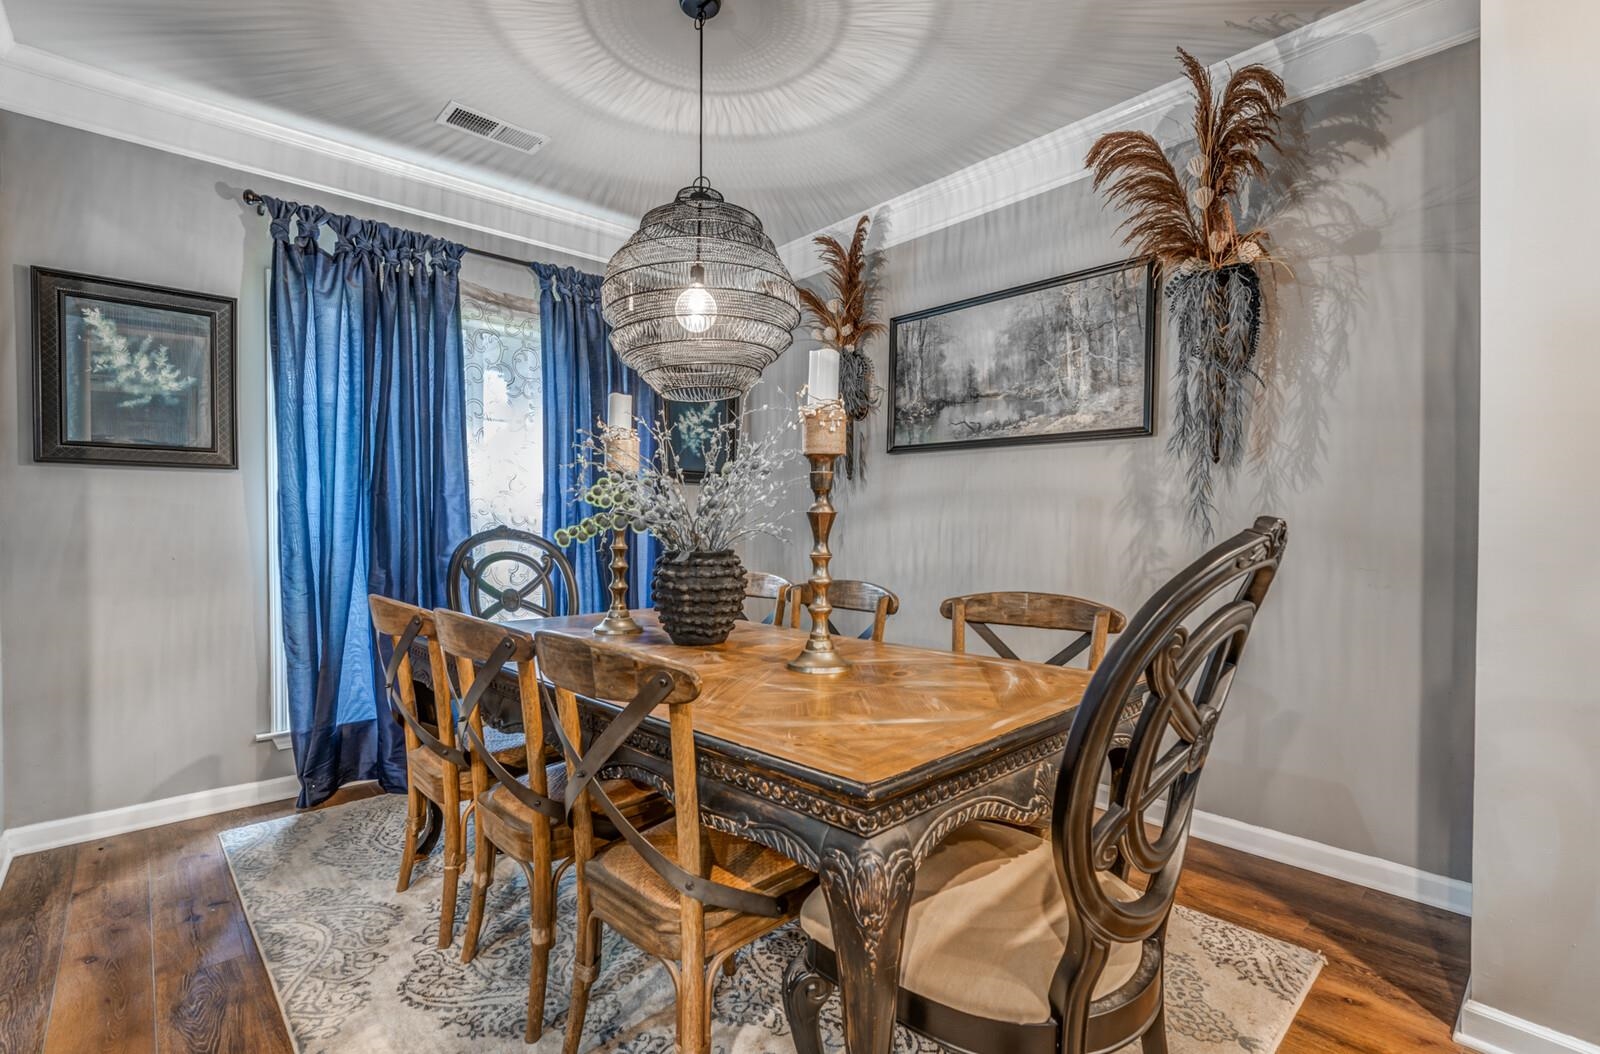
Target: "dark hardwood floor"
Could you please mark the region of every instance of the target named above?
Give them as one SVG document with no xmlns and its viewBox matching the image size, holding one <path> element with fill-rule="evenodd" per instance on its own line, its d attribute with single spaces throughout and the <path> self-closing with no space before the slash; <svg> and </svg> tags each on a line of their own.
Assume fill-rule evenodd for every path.
<svg viewBox="0 0 1600 1054">
<path fill-rule="evenodd" d="M 285 801 L 17 858 L 0 893 L 0 1054 L 91 1052 L 274 1054 L 292 1049 L 215 834 L 227 828 L 288 813 L 293 804 Z M 1322 952 L 1329 961 L 1280 1050 L 1286 1054 L 1321 1052 L 1460 1051 L 1449 1037 L 1468 977 L 1468 921 L 1463 917 L 1198 841 L 1192 846 L 1179 898 L 1182 904 Z M 362 786 L 341 792 L 330 806 L 374 793 Z"/>
</svg>

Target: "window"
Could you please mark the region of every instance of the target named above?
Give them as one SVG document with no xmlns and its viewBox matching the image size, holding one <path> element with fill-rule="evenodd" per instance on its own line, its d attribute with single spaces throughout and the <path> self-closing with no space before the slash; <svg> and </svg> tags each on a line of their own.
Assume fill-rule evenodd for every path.
<svg viewBox="0 0 1600 1054">
<path fill-rule="evenodd" d="M 539 533 L 542 516 L 543 478 L 542 391 L 540 336 L 536 301 L 463 282 L 461 296 L 471 529 L 476 532 L 498 524 Z"/>
<path fill-rule="evenodd" d="M 272 741 L 280 750 L 290 748 L 290 722 L 281 607 L 281 570 L 279 560 L 278 487 L 278 462 L 274 380 L 271 358 L 270 309 L 272 301 L 271 272 L 269 267 L 264 273 L 264 344 L 266 447 L 267 572 L 269 612 L 269 669 L 271 700 L 271 714 L 268 730 L 258 735 L 256 741 Z"/>
</svg>

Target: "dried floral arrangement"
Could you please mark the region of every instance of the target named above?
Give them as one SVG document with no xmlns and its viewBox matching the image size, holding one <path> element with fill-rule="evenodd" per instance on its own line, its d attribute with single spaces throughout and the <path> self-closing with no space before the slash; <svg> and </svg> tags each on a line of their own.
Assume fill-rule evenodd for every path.
<svg viewBox="0 0 1600 1054">
<path fill-rule="evenodd" d="M 1267 232 L 1261 229 L 1239 230 L 1235 199 L 1248 180 L 1267 178 L 1261 149 L 1276 146 L 1281 110 L 1287 94 L 1282 78 L 1262 65 L 1250 65 L 1234 71 L 1218 97 L 1209 70 L 1180 47 L 1177 56 L 1193 89 L 1195 152 L 1185 167 L 1186 183 L 1153 135 L 1140 131 L 1109 132 L 1094 144 L 1087 157 L 1096 189 L 1105 188 L 1110 201 L 1130 212 L 1122 227 L 1125 242 L 1141 254 L 1155 257 L 1167 278 L 1167 300 L 1178 330 L 1177 390 L 1174 399 L 1175 428 L 1168 447 L 1187 460 L 1188 508 L 1191 524 L 1207 539 L 1212 533 L 1214 471 L 1230 472 L 1242 462 L 1251 399 L 1260 380 L 1253 367 L 1262 322 L 1262 295 L 1257 265 L 1270 261 Z"/>
<path fill-rule="evenodd" d="M 657 537 L 668 560 L 682 560 L 695 553 L 714 553 L 732 549 L 739 540 L 756 535 L 785 536 L 788 530 L 768 515 L 799 476 L 784 474 L 795 454 L 792 414 L 778 415 L 783 423 L 754 442 L 737 442 L 745 420 L 769 407 L 745 409 L 738 417 L 710 430 L 702 442 L 707 464 L 721 467 L 707 471 L 696 487 L 688 482 L 674 452 L 673 429 L 662 415 L 653 429 L 639 421 L 639 430 L 650 432 L 655 438 L 653 455 L 633 474 L 610 469 L 606 459 L 603 434 L 583 434 L 577 447 L 580 500 L 597 510 L 573 526 L 555 531 L 555 541 L 562 546 L 595 539 L 609 531 L 625 528 Z"/>
<path fill-rule="evenodd" d="M 860 216 L 849 246 L 826 234 L 813 239 L 825 264 L 824 275 L 831 294 L 827 299 L 802 286 L 798 290 L 803 308 L 812 316 L 812 338 L 840 352 L 840 393 L 846 412 L 846 439 L 845 472 L 847 479 L 865 478 L 867 446 L 863 429 L 857 427 L 879 404 L 872 363 L 862 346 L 866 340 L 886 330 L 884 324 L 875 318 L 877 303 L 876 273 L 866 246 L 871 221 L 869 214 Z"/>
</svg>

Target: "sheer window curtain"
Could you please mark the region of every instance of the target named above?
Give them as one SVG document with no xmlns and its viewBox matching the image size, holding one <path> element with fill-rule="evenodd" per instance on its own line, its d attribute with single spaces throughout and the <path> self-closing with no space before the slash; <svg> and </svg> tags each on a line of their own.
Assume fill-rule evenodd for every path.
<svg viewBox="0 0 1600 1054">
<path fill-rule="evenodd" d="M 323 801 L 345 782 L 375 778 L 390 792 L 405 788 L 404 740 L 398 726 L 383 711 L 366 597 L 372 591 L 430 608 L 445 603 L 445 572 L 452 546 L 469 532 L 458 270 L 463 247 L 437 238 L 267 197 L 273 239 L 271 342 L 279 473 L 278 505 L 282 611 L 292 738 L 303 808 Z M 316 244 L 323 225 L 336 235 L 335 249 L 326 253 Z"/>
<path fill-rule="evenodd" d="M 501 525 L 536 533 L 541 532 L 544 436 L 542 425 L 544 393 L 541 364 L 540 331 L 536 300 L 462 282 L 462 322 L 465 381 L 465 407 L 471 499 L 471 529 L 475 532 Z"/>
</svg>

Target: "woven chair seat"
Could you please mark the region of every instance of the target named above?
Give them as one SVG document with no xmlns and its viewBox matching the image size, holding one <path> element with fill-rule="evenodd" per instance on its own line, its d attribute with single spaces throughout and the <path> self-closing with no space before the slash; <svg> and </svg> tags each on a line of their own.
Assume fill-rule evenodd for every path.
<svg viewBox="0 0 1600 1054">
<path fill-rule="evenodd" d="M 477 822 L 484 825 L 486 834 L 504 851 L 511 852 L 514 847 L 524 847 L 524 852 L 531 853 L 534 824 L 550 822 L 541 814 L 536 812 L 513 795 L 502 785 L 496 784 L 477 800 Z M 671 815 L 671 804 L 652 789 L 630 781 L 620 779 L 603 781 L 605 788 L 622 813 L 636 824 L 655 823 Z M 550 799 L 560 801 L 566 793 L 567 773 L 565 764 L 553 763 L 545 767 Z M 552 824 L 552 857 L 561 858 L 572 856 L 572 831 L 567 823 Z M 596 813 L 595 834 L 598 839 L 608 840 L 618 836 L 605 817 Z"/>
<path fill-rule="evenodd" d="M 604 905 L 602 914 L 613 920 L 626 917 L 632 924 L 624 934 L 641 945 L 653 945 L 672 955 L 678 954 L 680 925 L 680 896 L 628 842 L 617 842 L 591 861 L 586 871 L 597 907 Z M 797 907 L 813 883 L 814 875 L 788 857 L 748 840 L 707 828 L 704 832 L 710 881 L 785 899 Z M 771 928 L 776 921 L 710 905 L 705 905 L 706 955 L 713 956 L 728 947 L 737 947 L 750 939 L 745 931 L 752 927 Z M 669 859 L 679 859 L 676 823 L 663 823 L 644 832 L 646 840 Z"/>
</svg>

